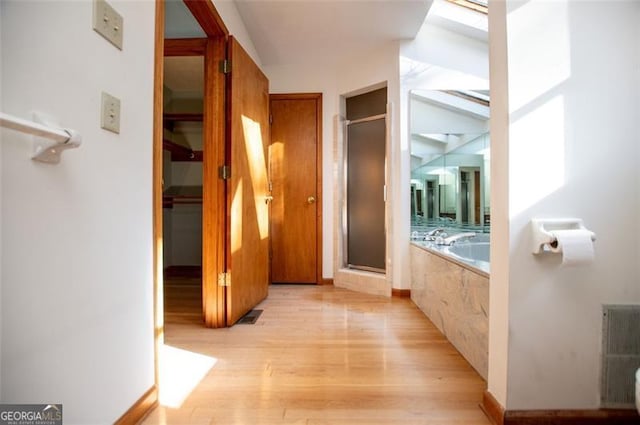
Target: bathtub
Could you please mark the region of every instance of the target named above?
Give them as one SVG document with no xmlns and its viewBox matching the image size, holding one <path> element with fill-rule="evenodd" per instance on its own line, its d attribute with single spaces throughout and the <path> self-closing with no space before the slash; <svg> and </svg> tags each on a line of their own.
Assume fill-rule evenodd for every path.
<svg viewBox="0 0 640 425">
<path fill-rule="evenodd" d="M 459 243 L 445 247 L 444 252 L 457 258 L 463 261 L 476 262 L 489 263 L 490 259 L 490 246 L 489 242 L 470 242 L 468 243 Z"/>
<path fill-rule="evenodd" d="M 473 271 L 477 271 L 488 276 L 490 272 L 490 245 L 488 239 L 490 235 L 479 235 L 469 241 L 457 242 L 450 246 L 438 245 L 433 242 L 427 241 L 412 241 L 413 244 L 423 247 L 452 261 L 460 264 L 464 267 L 469 268 Z"/>
</svg>

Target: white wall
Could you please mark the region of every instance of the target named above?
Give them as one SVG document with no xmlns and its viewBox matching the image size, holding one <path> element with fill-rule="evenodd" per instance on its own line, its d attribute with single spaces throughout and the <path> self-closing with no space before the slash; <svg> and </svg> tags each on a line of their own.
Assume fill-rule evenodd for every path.
<svg viewBox="0 0 640 425">
<path fill-rule="evenodd" d="M 640 3 L 633 1 L 570 1 L 536 2 L 508 0 L 506 4 L 506 26 L 499 13 L 492 15 L 492 66 L 508 71 L 508 78 L 492 79 L 492 100 L 499 116 L 508 116 L 507 131 L 492 131 L 492 162 L 504 158 L 508 165 L 508 185 L 492 195 L 493 207 L 500 205 L 505 215 L 492 215 L 492 222 L 506 220 L 509 228 L 491 243 L 508 244 L 509 252 L 492 253 L 491 316 L 497 308 L 504 316 L 501 323 L 492 322 L 490 331 L 503 336 L 490 347 L 500 358 L 490 359 L 489 389 L 498 391 L 498 400 L 509 409 L 587 409 L 599 407 L 602 304 L 640 304 L 640 294 L 637 238 L 640 233 L 639 175 L 640 163 L 637 123 L 640 116 Z M 594 263 L 572 268 L 561 266 L 561 258 L 555 255 L 533 256 L 530 251 L 529 221 L 533 217 L 562 217 L 579 216 L 597 235 Z M 507 366 L 506 384 L 503 375 L 490 372 L 492 367 L 502 368 Z M 507 323 L 508 335 L 506 358 L 504 346 Z"/>
<path fill-rule="evenodd" d="M 124 51 L 115 48 L 92 30 L 92 2 L 0 2 L 2 50 L 2 111 L 27 119 L 34 109 L 54 115 L 62 125 L 77 129 L 84 139 L 81 148 L 64 153 L 61 164 L 51 165 L 30 161 L 32 138 L 7 130 L 3 131 L 1 168 L 2 284 L 2 402 L 64 403 L 65 424 L 112 423 L 154 384 L 153 351 L 152 215 L 152 134 L 153 104 L 154 2 L 109 1 L 125 19 Z M 122 99 L 121 132 L 119 136 L 99 128 L 100 95 L 103 90 Z"/>
</svg>

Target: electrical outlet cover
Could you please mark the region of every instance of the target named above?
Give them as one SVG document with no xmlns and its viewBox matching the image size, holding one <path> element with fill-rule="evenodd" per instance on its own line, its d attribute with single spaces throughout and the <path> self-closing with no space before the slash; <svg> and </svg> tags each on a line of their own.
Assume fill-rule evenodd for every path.
<svg viewBox="0 0 640 425">
<path fill-rule="evenodd" d="M 123 18 L 117 11 L 104 0 L 94 0 L 93 9 L 93 29 L 119 49 L 122 50 L 123 42 Z"/>
<path fill-rule="evenodd" d="M 120 134 L 120 101 L 119 99 L 104 92 L 102 92 L 101 105 L 101 128 L 116 133 Z"/>
</svg>

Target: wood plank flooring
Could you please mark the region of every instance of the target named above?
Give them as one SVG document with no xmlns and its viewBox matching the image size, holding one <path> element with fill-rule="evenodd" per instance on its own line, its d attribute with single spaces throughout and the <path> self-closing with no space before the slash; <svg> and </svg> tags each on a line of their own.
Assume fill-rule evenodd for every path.
<svg viewBox="0 0 640 425">
<path fill-rule="evenodd" d="M 486 425 L 490 424 L 478 406 L 486 384 L 409 299 L 371 296 L 329 286 L 271 286 L 268 298 L 257 307 L 264 310 L 256 324 L 215 330 L 205 328 L 200 325 L 197 295 L 189 285 L 182 285 L 184 290 L 172 287 L 167 290 L 165 337 L 166 345 L 197 354 L 216 362 L 178 408 L 161 406 L 151 413 L 143 424 L 333 424 Z"/>
</svg>

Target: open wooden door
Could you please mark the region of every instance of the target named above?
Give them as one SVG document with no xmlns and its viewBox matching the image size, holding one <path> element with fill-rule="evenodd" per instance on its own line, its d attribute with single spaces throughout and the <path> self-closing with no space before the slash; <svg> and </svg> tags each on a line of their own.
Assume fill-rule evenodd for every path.
<svg viewBox="0 0 640 425">
<path fill-rule="evenodd" d="M 269 279 L 269 195 L 267 154 L 269 143 L 269 94 L 268 79 L 234 38 L 229 37 L 228 57 L 232 71 L 228 81 L 227 115 L 229 130 L 227 141 L 227 162 L 230 166 L 230 177 L 227 181 L 227 206 L 228 222 L 227 257 L 226 318 L 227 326 L 231 326 L 268 295 Z"/>
</svg>

